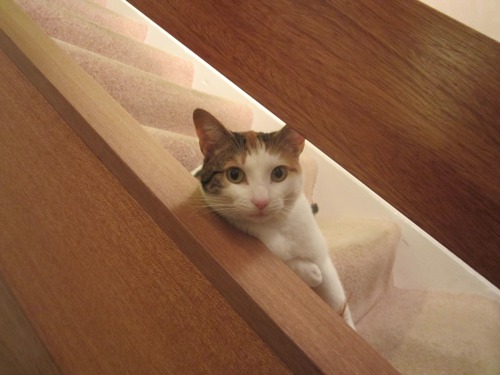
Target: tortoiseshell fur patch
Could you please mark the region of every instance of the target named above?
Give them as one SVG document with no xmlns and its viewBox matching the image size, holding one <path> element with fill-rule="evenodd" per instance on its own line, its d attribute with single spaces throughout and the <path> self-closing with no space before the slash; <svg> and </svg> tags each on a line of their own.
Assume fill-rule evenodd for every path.
<svg viewBox="0 0 500 375">
<path fill-rule="evenodd" d="M 263 149 L 267 152 L 273 155 L 280 155 L 288 169 L 289 172 L 294 173 L 300 172 L 300 166 L 298 158 L 286 144 L 276 136 L 278 132 L 266 133 L 250 131 L 246 132 L 230 132 L 232 138 L 225 141 L 227 142 L 221 142 L 210 157 L 205 157 L 203 168 L 195 175 L 200 181 L 203 189 L 207 193 L 216 195 L 220 193 L 222 189 L 229 184 L 225 176 L 225 171 L 231 167 L 243 167 L 245 163 L 246 157 L 259 149 Z"/>
</svg>

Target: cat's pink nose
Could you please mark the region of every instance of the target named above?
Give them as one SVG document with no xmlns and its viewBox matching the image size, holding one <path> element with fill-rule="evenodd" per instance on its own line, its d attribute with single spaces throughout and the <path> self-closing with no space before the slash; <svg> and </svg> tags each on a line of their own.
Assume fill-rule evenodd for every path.
<svg viewBox="0 0 500 375">
<path fill-rule="evenodd" d="M 269 200 L 265 199 L 252 199 L 252 203 L 260 210 L 262 210 L 268 206 L 269 202 Z"/>
</svg>

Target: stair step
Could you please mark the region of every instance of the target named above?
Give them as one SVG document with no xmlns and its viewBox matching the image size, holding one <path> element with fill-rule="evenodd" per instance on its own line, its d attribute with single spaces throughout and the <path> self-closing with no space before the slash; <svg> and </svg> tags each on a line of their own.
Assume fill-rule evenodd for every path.
<svg viewBox="0 0 500 375">
<path fill-rule="evenodd" d="M 158 49 L 110 30 L 87 20 L 67 10 L 59 8 L 55 5 L 44 0 L 16 0 L 17 4 L 50 36 L 135 67 L 160 76 L 168 78 L 171 70 L 185 70 L 187 74 L 193 74 L 193 67 L 190 62 L 175 56 L 166 53 Z"/>
<path fill-rule="evenodd" d="M 500 368 L 499 346 L 500 342 L 500 313 L 498 302 L 481 296 L 424 290 L 420 291 L 390 288 L 373 309 L 361 321 L 357 326 L 358 332 L 403 374 L 486 374 L 497 375 Z"/>
<path fill-rule="evenodd" d="M 378 301 L 386 291 L 390 284 L 396 250 L 400 237 L 400 227 L 391 221 L 383 220 L 367 220 L 363 219 L 333 220 L 326 218 L 319 218 L 318 223 L 327 241 L 331 258 L 337 269 L 344 286 L 354 322 L 360 321 Z"/>
</svg>

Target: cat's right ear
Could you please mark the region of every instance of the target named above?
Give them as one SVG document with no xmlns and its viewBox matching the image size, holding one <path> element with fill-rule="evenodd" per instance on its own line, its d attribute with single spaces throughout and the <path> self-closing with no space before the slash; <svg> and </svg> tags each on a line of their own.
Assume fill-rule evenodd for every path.
<svg viewBox="0 0 500 375">
<path fill-rule="evenodd" d="M 200 149 L 202 153 L 205 157 L 211 157 L 219 144 L 231 137 L 230 132 L 212 115 L 208 112 L 202 109 L 196 109 L 193 113 L 193 119 L 199 141 Z"/>
</svg>

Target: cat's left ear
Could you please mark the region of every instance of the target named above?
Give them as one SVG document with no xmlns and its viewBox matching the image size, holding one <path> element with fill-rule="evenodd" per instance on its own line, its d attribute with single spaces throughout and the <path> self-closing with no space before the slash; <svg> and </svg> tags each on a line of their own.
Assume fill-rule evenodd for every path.
<svg viewBox="0 0 500 375">
<path fill-rule="evenodd" d="M 280 141 L 284 145 L 292 152 L 294 156 L 298 157 L 302 152 L 304 148 L 305 142 L 305 138 L 296 131 L 290 126 L 287 123 L 277 134 L 277 136 Z"/>
<path fill-rule="evenodd" d="M 202 109 L 196 109 L 193 113 L 193 119 L 199 140 L 200 150 L 205 157 L 211 157 L 215 151 L 218 145 L 231 137 L 231 133 L 212 115 L 208 112 Z"/>
</svg>

